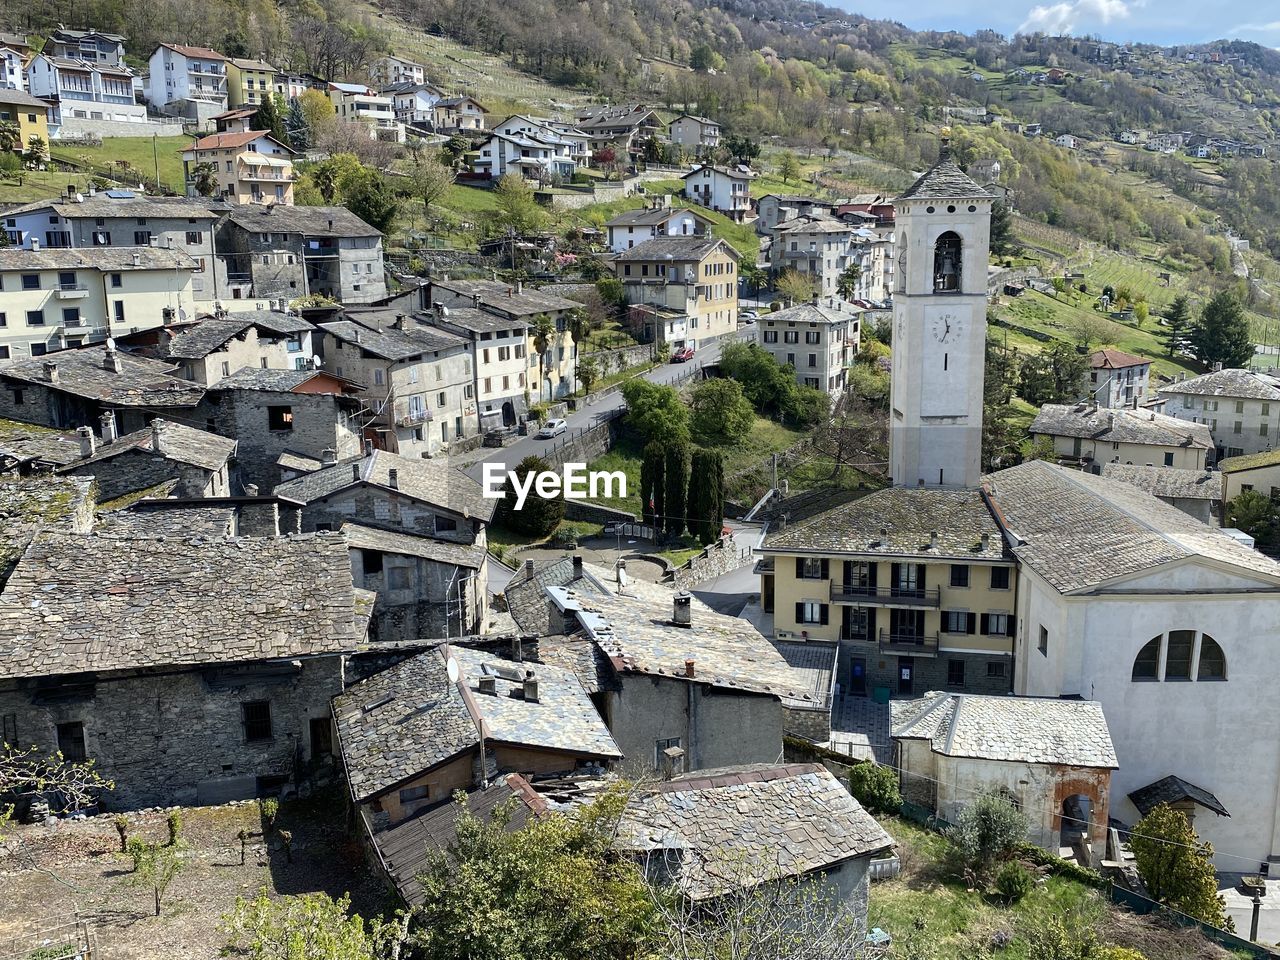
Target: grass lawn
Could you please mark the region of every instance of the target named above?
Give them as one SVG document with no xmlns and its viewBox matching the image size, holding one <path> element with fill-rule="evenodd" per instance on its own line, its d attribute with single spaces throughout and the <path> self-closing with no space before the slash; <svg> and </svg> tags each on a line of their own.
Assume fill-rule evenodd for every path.
<svg viewBox="0 0 1280 960">
<path fill-rule="evenodd" d="M 59 146 L 55 140 L 49 150 L 53 159 L 85 162 L 102 167 L 113 167 L 120 162 L 148 178 L 154 178 L 158 159 L 160 180 L 177 193 L 182 193 L 184 181 L 181 151 L 191 145 L 191 138 L 180 136 L 162 138 L 140 137 L 125 137 L 107 138 L 98 146 Z"/>
<path fill-rule="evenodd" d="M 87 192 L 90 178 L 84 175 L 53 171 L 22 171 L 18 173 L 0 175 L 0 202 L 15 203 L 49 199 L 60 195 L 65 196 L 66 188 L 70 185 L 75 186 L 79 192 Z"/>
</svg>

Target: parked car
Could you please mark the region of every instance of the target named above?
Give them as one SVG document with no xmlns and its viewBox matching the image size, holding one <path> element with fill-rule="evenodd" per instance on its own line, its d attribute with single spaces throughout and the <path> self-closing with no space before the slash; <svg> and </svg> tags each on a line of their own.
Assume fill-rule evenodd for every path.
<svg viewBox="0 0 1280 960">
<path fill-rule="evenodd" d="M 751 324 L 756 322 L 759 318 L 758 312 L 754 310 L 743 310 L 739 312 L 739 321 L 745 324 Z"/>
<path fill-rule="evenodd" d="M 694 347 L 686 347 L 676 351 L 672 358 L 672 362 L 680 363 L 689 361 L 693 359 L 695 352 Z"/>
<path fill-rule="evenodd" d="M 565 433 L 567 429 L 567 420 L 557 418 L 547 420 L 535 435 L 537 439 L 550 439 Z"/>
</svg>

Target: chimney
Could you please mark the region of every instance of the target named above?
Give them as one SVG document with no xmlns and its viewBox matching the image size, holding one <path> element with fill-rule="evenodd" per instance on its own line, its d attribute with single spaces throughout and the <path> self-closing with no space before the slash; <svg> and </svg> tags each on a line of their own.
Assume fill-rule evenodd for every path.
<svg viewBox="0 0 1280 960">
<path fill-rule="evenodd" d="M 539 697 L 538 680 L 532 671 L 527 671 L 523 684 L 524 700 L 529 703 L 539 703 Z"/>
<path fill-rule="evenodd" d="M 34 237 L 30 239 L 30 249 L 33 251 L 39 251 L 41 248 L 39 240 Z"/>
<path fill-rule="evenodd" d="M 395 329 L 403 331 L 407 329 L 407 319 L 405 313 L 397 313 L 394 324 Z"/>
<path fill-rule="evenodd" d="M 936 549 L 938 545 L 938 541 L 939 535 L 937 530 L 930 532 L 930 549 Z"/>
<path fill-rule="evenodd" d="M 327 448 L 322 451 L 322 463 L 326 465 L 336 464 L 338 459 L 337 451 L 333 448 Z"/>
<path fill-rule="evenodd" d="M 981 546 L 983 551 L 985 551 L 989 548 L 990 542 L 990 537 L 989 533 L 983 533 L 981 536 Z"/>
<path fill-rule="evenodd" d="M 259 488 L 257 484 L 247 483 L 244 485 L 245 497 L 257 497 L 259 493 Z"/>
<path fill-rule="evenodd" d="M 368 457 L 373 455 L 374 451 L 374 447 L 372 439 L 366 439 L 364 442 L 364 456 Z"/>
<path fill-rule="evenodd" d="M 512 658 L 516 663 L 523 662 L 524 658 L 523 642 L 521 637 L 517 636 L 511 638 L 511 650 Z"/>
<path fill-rule="evenodd" d="M 135 251 L 132 255 L 132 264 L 136 267 L 141 265 L 141 254 Z"/>
<path fill-rule="evenodd" d="M 392 467 L 388 472 L 388 486 L 393 489 L 398 489 L 398 469 Z"/>
<path fill-rule="evenodd" d="M 81 458 L 87 458 L 93 456 L 96 451 L 96 439 L 91 427 L 86 425 L 78 428 L 77 432 L 80 443 Z"/>
<path fill-rule="evenodd" d="M 691 628 L 691 595 L 685 591 L 681 591 L 673 597 L 673 625 L 685 628 Z"/>
<path fill-rule="evenodd" d="M 535 574 L 535 564 L 533 558 L 527 558 L 524 562 L 524 568 L 526 579 L 532 579 Z"/>
<path fill-rule="evenodd" d="M 108 346 L 104 354 L 103 365 L 105 369 L 115 373 L 122 373 L 122 363 L 118 354 L 114 347 Z"/>
<path fill-rule="evenodd" d="M 162 431 L 162 421 L 158 418 L 152 421 L 151 428 L 151 446 L 154 453 L 163 455 L 164 451 Z"/>
<path fill-rule="evenodd" d="M 329 218 L 328 223 L 328 228 L 331 232 L 333 229 L 333 220 Z"/>
<path fill-rule="evenodd" d="M 484 675 L 478 678 L 478 692 L 482 694 L 491 695 L 496 695 L 496 678 L 488 675 Z"/>
<path fill-rule="evenodd" d="M 1223 368 L 1222 362 L 1215 362 L 1213 366 L 1213 372 L 1221 372 Z"/>
<path fill-rule="evenodd" d="M 581 555 L 576 555 L 572 558 L 573 578 L 575 580 L 581 579 L 583 575 L 583 559 Z"/>
<path fill-rule="evenodd" d="M 57 363 L 50 361 L 46 361 L 43 365 L 44 374 L 47 381 L 54 384 L 59 383 L 59 377 Z"/>
<path fill-rule="evenodd" d="M 103 445 L 109 445 L 115 441 L 117 437 L 117 432 L 114 412 L 109 411 L 102 414 L 100 418 L 100 431 Z"/>
<path fill-rule="evenodd" d="M 687 658 L 685 661 L 685 676 L 688 678 L 695 678 L 695 670 L 696 664 L 695 660 L 691 658 Z"/>
<path fill-rule="evenodd" d="M 523 280 L 517 280 L 516 283 L 515 291 L 517 295 L 521 295 L 523 292 Z"/>
<path fill-rule="evenodd" d="M 358 461 L 352 464 L 352 470 L 353 480 L 358 481 L 361 479 L 361 465 Z"/>
<path fill-rule="evenodd" d="M 473 307 L 478 309 L 481 304 L 481 298 L 480 294 L 472 294 L 472 301 Z"/>
<path fill-rule="evenodd" d="M 685 752 L 681 747 L 669 747 L 663 751 L 662 762 L 662 772 L 664 780 L 670 780 L 675 776 L 683 772 Z"/>
</svg>

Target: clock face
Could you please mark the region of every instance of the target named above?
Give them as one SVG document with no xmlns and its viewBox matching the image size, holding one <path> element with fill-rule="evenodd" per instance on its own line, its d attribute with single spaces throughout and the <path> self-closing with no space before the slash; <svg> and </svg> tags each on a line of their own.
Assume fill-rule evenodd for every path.
<svg viewBox="0 0 1280 960">
<path fill-rule="evenodd" d="M 931 332 L 934 338 L 940 343 L 954 343 L 963 335 L 963 322 L 960 317 L 953 314 L 945 313 L 936 315 L 931 324 Z"/>
</svg>

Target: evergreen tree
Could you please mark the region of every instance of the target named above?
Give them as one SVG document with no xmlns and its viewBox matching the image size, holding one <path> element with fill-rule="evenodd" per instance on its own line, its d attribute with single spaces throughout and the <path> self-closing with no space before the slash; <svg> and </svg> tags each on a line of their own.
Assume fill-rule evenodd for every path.
<svg viewBox="0 0 1280 960">
<path fill-rule="evenodd" d="M 1129 839 L 1139 874 L 1153 899 L 1220 929 L 1232 930 L 1235 926 L 1226 913 L 1224 900 L 1218 893 L 1212 845 L 1199 839 L 1186 815 L 1162 802 L 1137 823 Z"/>
<path fill-rule="evenodd" d="M 282 143 L 288 143 L 288 137 L 284 115 L 283 101 L 275 95 L 264 97 L 253 120 L 253 129 L 267 131 Z"/>
<path fill-rule="evenodd" d="M 650 442 L 643 451 L 641 474 L 641 494 L 645 522 L 653 527 L 656 535 L 660 528 L 660 518 L 664 515 L 665 499 L 665 449 L 659 442 Z"/>
<path fill-rule="evenodd" d="M 540 497 L 532 487 L 521 510 L 514 510 L 516 497 L 511 480 L 509 478 L 504 488 L 503 498 L 499 503 L 495 519 L 503 525 L 538 538 L 549 536 L 564 518 L 565 506 L 562 498 L 547 499 Z M 550 464 L 540 456 L 532 455 L 523 459 L 513 470 L 523 486 L 528 475 L 550 471 Z"/>
<path fill-rule="evenodd" d="M 289 145 L 296 151 L 303 152 L 312 146 L 309 127 L 300 101 L 297 98 L 290 100 L 285 122 L 285 127 Z"/>
<path fill-rule="evenodd" d="M 369 169 L 362 175 L 343 182 L 344 204 L 354 215 L 384 234 L 391 228 L 399 208 L 399 201 L 382 175 L 376 171 Z"/>
<path fill-rule="evenodd" d="M 665 450 L 665 521 L 663 525 L 666 533 L 676 538 L 683 532 L 686 523 L 685 518 L 688 513 L 687 506 L 687 491 L 689 479 L 689 445 L 682 440 L 668 444 Z"/>
<path fill-rule="evenodd" d="M 1021 364 L 1019 394 L 1033 406 L 1041 406 L 1047 403 L 1063 403 L 1079 399 L 1087 388 L 1085 384 L 1088 370 L 1088 358 L 1069 344 L 1057 341 L 1040 353 L 1028 355 Z"/>
<path fill-rule="evenodd" d="M 1018 245 L 1012 229 L 1012 222 L 1011 213 L 1007 205 L 1001 200 L 997 200 L 992 207 L 990 222 L 990 250 L 997 255 L 1008 255 L 1016 251 Z"/>
<path fill-rule="evenodd" d="M 1191 319 L 1189 301 L 1185 295 L 1179 295 L 1172 302 L 1164 315 L 1165 329 L 1162 335 L 1167 351 L 1167 355 L 1171 358 L 1186 349 L 1188 329 Z"/>
<path fill-rule="evenodd" d="M 710 544 L 717 539 L 723 526 L 723 457 L 718 450 L 699 448 L 693 451 L 690 474 L 688 500 L 689 530 L 704 544 Z"/>
<path fill-rule="evenodd" d="M 1247 319 L 1240 304 L 1230 292 L 1222 291 L 1211 298 L 1190 330 L 1189 343 L 1192 354 L 1201 362 L 1211 367 L 1220 362 L 1224 368 L 1248 367 L 1256 351 L 1250 337 Z"/>
</svg>

